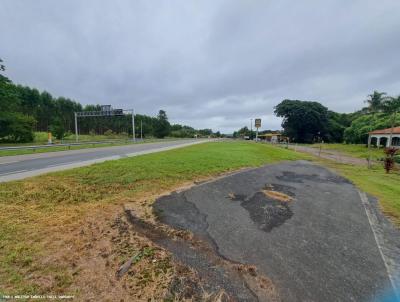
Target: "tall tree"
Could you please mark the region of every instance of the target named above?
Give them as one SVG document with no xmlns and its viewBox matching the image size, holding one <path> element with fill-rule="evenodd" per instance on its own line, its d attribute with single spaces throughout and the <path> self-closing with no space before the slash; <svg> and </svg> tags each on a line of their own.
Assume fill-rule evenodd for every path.
<svg viewBox="0 0 400 302">
<path fill-rule="evenodd" d="M 391 126 L 391 130 L 389 140 L 389 146 L 391 146 L 392 142 L 392 138 L 396 120 L 397 114 L 400 110 L 400 96 L 396 96 L 398 97 L 387 97 L 382 104 L 382 108 L 384 112 L 390 116 Z"/>
<path fill-rule="evenodd" d="M 317 102 L 294 100 L 290 100 L 286 99 L 276 106 L 274 111 L 277 116 L 283 118 L 282 126 L 286 135 L 290 138 L 290 140 L 302 143 L 311 143 L 319 139 L 326 139 L 328 130 L 328 109 L 319 103 Z"/>
<path fill-rule="evenodd" d="M 159 110 L 159 111 L 155 125 L 154 129 L 154 133 L 155 137 L 159 138 L 163 138 L 169 134 L 170 132 L 170 125 L 166 112 L 163 110 Z"/>
<path fill-rule="evenodd" d="M 33 139 L 33 131 L 46 131 L 51 130 L 55 136 L 60 138 L 71 132 L 75 132 L 74 112 L 87 111 L 101 111 L 101 105 L 87 105 L 83 107 L 80 103 L 74 101 L 67 98 L 61 97 L 56 98 L 46 91 L 40 92 L 36 89 L 12 83 L 2 72 L 5 68 L 0 58 L 0 141 L 28 141 Z M 197 132 L 193 127 L 177 125 L 171 134 L 170 125 L 165 111 L 160 110 L 158 117 L 154 117 L 143 115 L 136 115 L 135 133 L 143 133 L 143 137 L 155 136 L 160 137 L 164 137 L 172 134 L 177 137 L 193 137 Z M 106 116 L 96 116 L 84 118 L 79 118 L 79 133 L 84 134 L 102 134 L 106 132 L 124 135 L 132 134 L 132 119 L 131 115 L 125 115 L 116 117 Z M 210 133 L 213 131 L 205 129 Z"/>
<path fill-rule="evenodd" d="M 0 74 L 0 139 L 7 141 L 22 142 L 28 142 L 33 140 L 33 127 L 35 123 L 35 119 L 20 112 L 19 112 L 20 101 L 17 88 L 8 78 Z M 4 71 L 5 68 L 0 58 L 0 71 Z"/>
<path fill-rule="evenodd" d="M 0 57 L 0 71 L 5 71 L 5 64 L 4 66 L 3 61 Z"/>
<path fill-rule="evenodd" d="M 385 92 L 379 92 L 375 90 L 372 94 L 368 95 L 368 97 L 366 101 L 364 102 L 368 104 L 368 107 L 367 108 L 370 113 L 376 113 L 382 111 L 382 106 L 384 102 L 386 94 Z"/>
<path fill-rule="evenodd" d="M 364 101 L 369 105 L 366 109 L 367 112 L 372 113 L 372 117 L 375 122 L 376 115 L 375 117 L 376 113 L 383 111 L 382 110 L 382 106 L 385 99 L 386 93 L 384 92 L 379 92 L 375 90 L 372 94 L 368 95 L 368 99 Z M 368 148 L 370 148 L 370 142 L 368 142 Z M 369 130 L 372 131 L 372 128 Z"/>
</svg>

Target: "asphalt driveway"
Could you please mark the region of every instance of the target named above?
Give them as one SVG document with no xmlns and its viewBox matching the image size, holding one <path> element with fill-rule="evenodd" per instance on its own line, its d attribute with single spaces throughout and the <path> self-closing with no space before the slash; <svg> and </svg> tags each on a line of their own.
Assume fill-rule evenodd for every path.
<svg viewBox="0 0 400 302">
<path fill-rule="evenodd" d="M 197 236 L 211 243 L 218 255 L 233 262 L 253 265 L 273 282 L 282 301 L 381 301 L 386 293 L 392 292 L 395 279 L 393 272 L 396 268 L 400 247 L 399 231 L 392 229 L 388 231 L 373 225 L 359 191 L 350 182 L 320 166 L 304 161 L 298 161 L 267 166 L 246 171 L 196 186 L 186 191 L 165 196 L 157 200 L 154 207 L 161 221 L 176 228 L 190 230 Z M 380 241 L 376 230 L 383 232 L 388 245 Z M 388 249 L 393 257 L 386 257 Z M 373 199 L 369 206 L 373 207 Z"/>
</svg>

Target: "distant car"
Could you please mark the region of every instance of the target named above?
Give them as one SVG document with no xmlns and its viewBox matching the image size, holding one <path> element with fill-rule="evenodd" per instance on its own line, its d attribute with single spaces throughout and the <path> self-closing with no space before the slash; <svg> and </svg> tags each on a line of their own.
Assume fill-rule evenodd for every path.
<svg viewBox="0 0 400 302">
<path fill-rule="evenodd" d="M 245 141 L 246 140 L 250 140 L 250 137 L 248 136 L 244 136 Z"/>
</svg>

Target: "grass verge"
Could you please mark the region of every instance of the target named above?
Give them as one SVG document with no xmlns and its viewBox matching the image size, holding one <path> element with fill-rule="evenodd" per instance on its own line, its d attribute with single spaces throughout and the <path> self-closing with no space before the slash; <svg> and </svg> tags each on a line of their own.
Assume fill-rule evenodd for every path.
<svg viewBox="0 0 400 302">
<path fill-rule="evenodd" d="M 326 150 L 337 151 L 350 156 L 358 158 L 367 159 L 371 153 L 372 160 L 377 160 L 383 158 L 385 155 L 383 151 L 383 147 L 379 149 L 373 146 L 370 150 L 363 144 L 310 144 L 304 145 L 309 147 L 316 148 L 322 147 L 322 151 Z"/>
<path fill-rule="evenodd" d="M 130 299 L 145 300 L 163 290 L 168 282 L 169 266 L 167 256 L 160 251 L 156 251 L 135 266 L 134 275 L 130 275 L 117 283 L 115 279 L 114 272 L 127 258 L 148 248 L 153 249 L 144 239 L 131 232 L 126 232 L 126 226 L 121 222 L 116 225 L 115 221 L 121 221 L 117 214 L 121 212 L 121 204 L 130 203 L 145 215 L 149 215 L 151 202 L 155 196 L 183 185 L 244 167 L 253 167 L 284 160 L 308 159 L 308 155 L 297 153 L 267 145 L 244 142 L 216 142 L 201 144 L 179 149 L 102 163 L 82 168 L 49 174 L 24 180 L 0 184 L 0 293 L 13 294 L 44 294 L 55 293 L 72 294 L 79 299 L 111 300 Z M 127 241 L 119 241 L 124 235 Z M 151 258 L 158 254 L 158 258 Z"/>
</svg>

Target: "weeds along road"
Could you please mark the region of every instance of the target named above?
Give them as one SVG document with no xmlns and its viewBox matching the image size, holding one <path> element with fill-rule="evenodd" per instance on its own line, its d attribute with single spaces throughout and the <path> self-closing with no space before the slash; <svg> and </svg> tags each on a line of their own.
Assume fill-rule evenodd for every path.
<svg viewBox="0 0 400 302">
<path fill-rule="evenodd" d="M 108 147 L 76 150 L 66 151 L 14 156 L 0 157 L 0 182 L 16 180 L 51 172 L 58 171 L 85 166 L 109 160 L 114 160 L 122 158 L 168 150 L 210 141 L 206 139 L 194 139 L 190 140 L 183 140 L 151 143 L 123 146 Z"/>
</svg>

